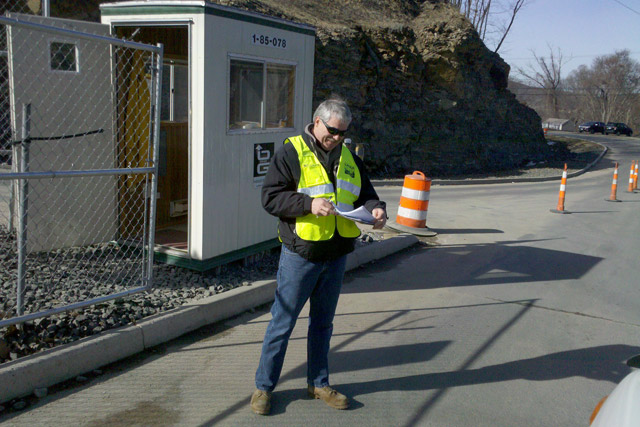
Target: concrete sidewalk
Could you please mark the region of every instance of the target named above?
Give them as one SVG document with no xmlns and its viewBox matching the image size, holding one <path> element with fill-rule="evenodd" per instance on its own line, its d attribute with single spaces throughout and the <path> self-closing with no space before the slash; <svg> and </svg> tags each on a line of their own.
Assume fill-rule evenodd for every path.
<svg viewBox="0 0 640 427">
<path fill-rule="evenodd" d="M 106 331 L 100 334 L 7 363 L 0 366 L 0 402 L 6 402 L 19 397 L 27 396 L 39 390 L 92 371 L 100 367 L 125 358 L 171 340 L 206 325 L 215 323 L 267 303 L 273 301 L 276 284 L 276 280 L 264 280 L 185 305 L 179 308 L 152 316 L 136 324 Z M 417 237 L 410 235 L 391 235 L 392 237 L 360 247 L 348 256 L 347 271 L 402 250 L 418 242 Z"/>
</svg>

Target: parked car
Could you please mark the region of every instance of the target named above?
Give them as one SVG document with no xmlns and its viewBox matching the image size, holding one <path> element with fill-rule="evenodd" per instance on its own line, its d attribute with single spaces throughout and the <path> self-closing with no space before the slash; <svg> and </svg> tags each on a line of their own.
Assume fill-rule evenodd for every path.
<svg viewBox="0 0 640 427">
<path fill-rule="evenodd" d="M 633 130 L 623 123 L 611 122 L 610 122 L 606 124 L 605 132 L 606 134 L 610 134 L 612 133 L 618 135 L 623 134 L 629 136 L 633 135 Z"/>
<path fill-rule="evenodd" d="M 601 122 L 591 121 L 592 122 L 588 122 L 581 124 L 578 128 L 580 133 L 584 132 L 588 132 L 592 134 L 596 132 L 600 132 L 605 135 L 605 130 L 606 126 L 605 123 Z"/>
</svg>

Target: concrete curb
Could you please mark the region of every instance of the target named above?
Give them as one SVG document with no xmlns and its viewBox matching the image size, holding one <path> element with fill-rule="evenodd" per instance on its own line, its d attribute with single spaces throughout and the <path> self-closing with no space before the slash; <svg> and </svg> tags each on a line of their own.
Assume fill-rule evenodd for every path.
<svg viewBox="0 0 640 427">
<path fill-rule="evenodd" d="M 146 349 L 168 341 L 206 325 L 223 320 L 258 306 L 273 301 L 276 285 L 276 280 L 264 280 L 185 305 L 179 308 L 155 315 L 143 320 L 137 324 L 107 331 L 72 343 L 0 365 L 0 403 L 31 394 L 35 389 L 48 387 L 141 352 Z M 347 271 L 392 254 L 416 244 L 419 240 L 414 236 L 404 234 L 358 248 L 347 257 Z"/>
</svg>

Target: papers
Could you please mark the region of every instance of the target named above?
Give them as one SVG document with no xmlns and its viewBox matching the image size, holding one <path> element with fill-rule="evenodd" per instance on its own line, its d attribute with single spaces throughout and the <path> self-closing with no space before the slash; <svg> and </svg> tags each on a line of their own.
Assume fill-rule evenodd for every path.
<svg viewBox="0 0 640 427">
<path fill-rule="evenodd" d="M 354 210 L 348 211 L 341 211 L 336 207 L 335 209 L 338 215 L 354 221 L 366 224 L 372 225 L 377 221 L 368 210 L 362 206 Z"/>
</svg>

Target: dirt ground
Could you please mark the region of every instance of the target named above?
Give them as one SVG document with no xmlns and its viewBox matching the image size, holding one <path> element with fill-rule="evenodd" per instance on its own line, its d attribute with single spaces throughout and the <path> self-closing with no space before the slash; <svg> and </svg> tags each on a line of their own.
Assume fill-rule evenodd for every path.
<svg viewBox="0 0 640 427">
<path fill-rule="evenodd" d="M 543 179 L 556 178 L 560 178 L 566 162 L 569 174 L 580 171 L 596 160 L 604 150 L 603 146 L 592 142 L 571 137 L 557 136 L 554 135 L 546 138 L 553 150 L 552 156 L 544 161 L 535 163 L 531 163 L 515 169 L 496 172 L 492 172 L 485 174 L 476 174 L 452 177 L 432 177 L 443 181 L 472 179 L 481 181 L 485 180 L 517 178 L 534 179 L 545 178 Z"/>
<path fill-rule="evenodd" d="M 567 163 L 568 169 L 579 169 L 594 161 L 603 151 L 604 147 L 596 143 L 576 138 L 560 136 L 553 136 L 546 139 L 550 142 L 554 142 L 560 146 L 565 148 L 569 153 L 568 157 L 561 156 L 556 160 L 550 161 L 548 165 L 551 166 L 551 165 L 563 168 L 564 163 Z"/>
</svg>

